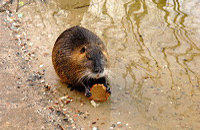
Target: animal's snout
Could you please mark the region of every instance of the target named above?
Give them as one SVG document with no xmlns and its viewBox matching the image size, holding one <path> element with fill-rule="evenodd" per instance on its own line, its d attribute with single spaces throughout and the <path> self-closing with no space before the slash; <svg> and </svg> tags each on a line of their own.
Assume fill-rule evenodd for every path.
<svg viewBox="0 0 200 130">
<path fill-rule="evenodd" d="M 104 70 L 104 68 L 100 67 L 95 67 L 94 69 L 94 73 L 102 73 Z"/>
</svg>

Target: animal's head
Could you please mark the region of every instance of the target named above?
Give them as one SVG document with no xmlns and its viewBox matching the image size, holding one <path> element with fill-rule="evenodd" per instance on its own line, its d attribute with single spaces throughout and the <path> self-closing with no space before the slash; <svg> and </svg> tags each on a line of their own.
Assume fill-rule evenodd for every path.
<svg viewBox="0 0 200 130">
<path fill-rule="evenodd" d="M 82 45 L 80 48 L 76 49 L 73 57 L 73 61 L 77 63 L 78 70 L 80 71 L 83 77 L 93 78 L 97 78 L 95 79 L 102 77 L 106 75 L 106 70 L 105 70 L 108 66 L 109 55 L 108 54 L 104 45 L 102 44 L 90 44 L 86 45 Z"/>
</svg>

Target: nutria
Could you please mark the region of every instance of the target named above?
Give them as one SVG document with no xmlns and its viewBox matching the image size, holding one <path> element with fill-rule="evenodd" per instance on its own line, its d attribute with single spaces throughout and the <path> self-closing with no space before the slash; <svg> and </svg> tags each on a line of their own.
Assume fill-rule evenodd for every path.
<svg viewBox="0 0 200 130">
<path fill-rule="evenodd" d="M 66 83 L 73 88 L 76 88 L 80 90 L 82 87 L 85 91 L 85 95 L 89 97 L 91 96 L 90 89 L 94 84 L 99 83 L 104 84 L 106 87 L 107 92 L 111 93 L 110 89 L 107 84 L 107 76 L 104 69 L 109 66 L 108 65 L 109 56 L 108 54 L 105 46 L 98 36 L 97 36 L 92 32 L 87 29 L 84 28 L 79 26 L 75 26 L 64 31 L 57 39 L 54 45 L 52 53 L 52 60 L 55 71 L 62 81 Z"/>
</svg>

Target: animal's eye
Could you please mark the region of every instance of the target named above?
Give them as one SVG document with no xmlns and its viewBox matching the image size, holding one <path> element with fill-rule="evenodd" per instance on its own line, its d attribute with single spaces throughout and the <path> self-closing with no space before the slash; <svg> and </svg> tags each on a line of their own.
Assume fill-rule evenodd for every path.
<svg viewBox="0 0 200 130">
<path fill-rule="evenodd" d="M 82 47 L 80 51 L 80 53 L 84 53 L 86 51 L 86 47 Z"/>
</svg>

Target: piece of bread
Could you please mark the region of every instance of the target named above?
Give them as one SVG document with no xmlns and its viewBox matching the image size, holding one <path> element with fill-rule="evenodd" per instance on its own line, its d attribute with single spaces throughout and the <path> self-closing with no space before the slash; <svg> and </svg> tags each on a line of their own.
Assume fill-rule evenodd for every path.
<svg viewBox="0 0 200 130">
<path fill-rule="evenodd" d="M 108 98 L 110 94 L 111 93 L 106 92 L 106 87 L 102 84 L 95 84 L 95 86 L 94 84 L 90 90 L 92 95 L 90 98 L 91 100 L 98 101 L 106 101 Z"/>
</svg>

